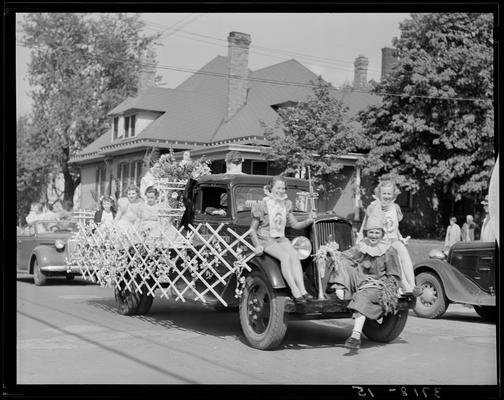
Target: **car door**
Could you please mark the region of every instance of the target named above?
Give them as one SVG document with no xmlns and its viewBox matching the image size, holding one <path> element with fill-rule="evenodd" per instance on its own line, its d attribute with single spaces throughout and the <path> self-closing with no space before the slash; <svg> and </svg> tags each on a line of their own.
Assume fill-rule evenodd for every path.
<svg viewBox="0 0 504 400">
<path fill-rule="evenodd" d="M 477 283 L 483 290 L 488 290 L 489 286 L 493 286 L 495 288 L 494 282 L 495 278 L 494 271 L 494 250 L 490 247 L 484 247 L 479 246 L 472 248 L 456 250 L 452 256 L 451 264 L 462 273 Z"/>
<path fill-rule="evenodd" d="M 29 268 L 30 258 L 36 242 L 33 225 L 21 232 L 17 236 L 17 271 L 20 272 L 29 273 Z"/>
</svg>

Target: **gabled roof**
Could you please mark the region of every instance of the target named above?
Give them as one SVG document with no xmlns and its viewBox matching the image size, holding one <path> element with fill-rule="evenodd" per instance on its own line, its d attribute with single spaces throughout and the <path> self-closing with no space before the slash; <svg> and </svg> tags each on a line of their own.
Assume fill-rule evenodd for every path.
<svg viewBox="0 0 504 400">
<path fill-rule="evenodd" d="M 129 98 L 110 111 L 109 115 L 117 115 L 132 110 L 146 110 L 162 113 L 159 117 L 132 139 L 116 139 L 112 143 L 110 133 L 106 133 L 80 152 L 76 159 L 97 157 L 101 153 L 110 153 L 127 141 L 132 141 L 139 144 L 143 142 L 162 141 L 208 145 L 212 143 L 221 143 L 229 140 L 264 136 L 264 125 L 273 126 L 279 116 L 271 106 L 284 103 L 302 101 L 312 94 L 311 82 L 317 81 L 317 75 L 293 59 L 254 71 L 249 71 L 248 94 L 246 103 L 230 120 L 226 121 L 228 86 L 228 57 L 217 56 L 174 89 L 154 87 L 147 89 L 135 98 Z M 380 103 L 381 99 L 377 96 L 366 93 L 345 91 L 332 89 L 334 96 L 342 100 L 348 107 L 348 116 L 351 117 L 368 105 Z"/>
</svg>

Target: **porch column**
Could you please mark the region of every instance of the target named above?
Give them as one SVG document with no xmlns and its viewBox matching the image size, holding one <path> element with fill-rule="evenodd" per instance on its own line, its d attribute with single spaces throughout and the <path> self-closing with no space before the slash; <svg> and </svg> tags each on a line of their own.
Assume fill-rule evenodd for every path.
<svg viewBox="0 0 504 400">
<path fill-rule="evenodd" d="M 355 191 L 354 212 L 354 220 L 356 221 L 360 220 L 360 209 L 361 197 L 360 193 L 361 177 L 361 171 L 359 166 L 355 165 L 356 170 L 355 183 Z"/>
</svg>

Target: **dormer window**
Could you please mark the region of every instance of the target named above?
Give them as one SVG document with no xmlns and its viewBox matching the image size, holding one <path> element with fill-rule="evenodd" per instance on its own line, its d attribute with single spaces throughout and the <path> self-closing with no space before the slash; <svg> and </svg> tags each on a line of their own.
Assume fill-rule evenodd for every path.
<svg viewBox="0 0 504 400">
<path fill-rule="evenodd" d="M 135 114 L 130 116 L 125 116 L 124 119 L 124 137 L 126 138 L 135 136 L 135 128 L 136 118 Z"/>
<path fill-rule="evenodd" d="M 113 120 L 113 139 L 117 139 L 118 138 L 119 128 L 119 117 L 114 117 Z"/>
</svg>

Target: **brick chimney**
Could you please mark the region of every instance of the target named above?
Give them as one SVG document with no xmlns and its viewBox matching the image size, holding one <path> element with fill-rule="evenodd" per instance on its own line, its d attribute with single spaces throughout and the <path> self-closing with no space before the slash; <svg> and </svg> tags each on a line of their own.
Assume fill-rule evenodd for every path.
<svg viewBox="0 0 504 400">
<path fill-rule="evenodd" d="M 363 89 L 367 88 L 367 70 L 369 62 L 368 58 L 360 54 L 356 59 L 354 63 L 354 74 L 353 89 Z"/>
<path fill-rule="evenodd" d="M 384 47 L 383 49 L 382 47 L 382 57 L 381 76 L 381 80 L 392 71 L 392 68 L 397 64 L 398 60 L 396 56 L 395 55 L 396 50 L 393 48 L 388 47 Z"/>
<path fill-rule="evenodd" d="M 140 93 L 150 87 L 155 86 L 155 81 L 156 71 L 155 67 L 156 63 L 155 56 L 155 52 L 151 48 L 147 48 L 146 52 L 141 58 L 141 63 L 142 63 L 138 78 L 137 93 Z"/>
<path fill-rule="evenodd" d="M 237 32 L 230 32 L 228 39 L 228 49 L 229 67 L 228 72 L 229 76 L 228 81 L 228 101 L 226 121 L 230 120 L 236 113 L 247 101 L 248 77 L 248 60 L 249 46 L 251 42 L 251 38 L 249 34 Z"/>
</svg>

